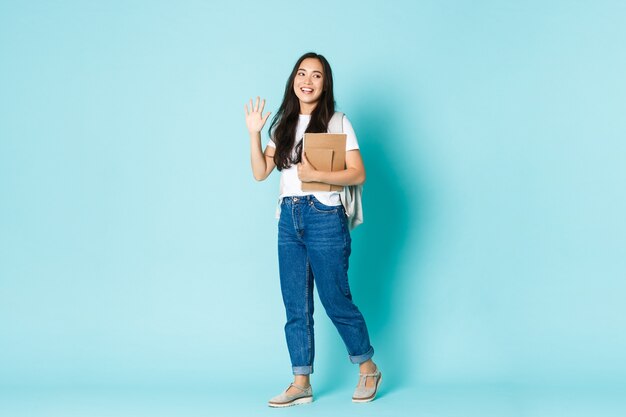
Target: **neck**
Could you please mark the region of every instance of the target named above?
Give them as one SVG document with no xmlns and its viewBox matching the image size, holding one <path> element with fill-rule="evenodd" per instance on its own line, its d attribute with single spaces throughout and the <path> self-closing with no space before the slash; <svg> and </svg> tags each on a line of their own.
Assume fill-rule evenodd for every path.
<svg viewBox="0 0 626 417">
<path fill-rule="evenodd" d="M 308 104 L 310 103 L 304 103 L 300 102 L 300 114 L 305 115 L 311 115 L 317 104 L 318 103 L 314 103 Z"/>
</svg>

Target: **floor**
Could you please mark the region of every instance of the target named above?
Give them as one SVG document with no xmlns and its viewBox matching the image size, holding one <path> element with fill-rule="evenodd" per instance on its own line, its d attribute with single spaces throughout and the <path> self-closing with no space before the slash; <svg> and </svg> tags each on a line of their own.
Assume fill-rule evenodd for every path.
<svg viewBox="0 0 626 417">
<path fill-rule="evenodd" d="M 352 386 L 348 386 L 324 390 L 323 386 L 314 392 L 314 403 L 279 409 L 268 408 L 266 400 L 275 394 L 274 381 L 264 385 L 253 387 L 243 384 L 223 384 L 219 387 L 199 386 L 188 387 L 132 386 L 5 388 L 0 393 L 0 416 L 21 417 L 71 417 L 76 416 L 87 417 L 114 416 L 118 417 L 207 416 L 274 416 L 278 415 L 319 416 L 379 416 L 506 417 L 511 416 L 554 417 L 565 416 L 622 417 L 626 415 L 626 394 L 617 387 L 576 388 L 552 387 L 544 389 L 494 386 L 468 386 L 440 387 L 414 386 L 387 391 L 383 385 L 375 401 L 364 404 L 351 403 Z"/>
</svg>

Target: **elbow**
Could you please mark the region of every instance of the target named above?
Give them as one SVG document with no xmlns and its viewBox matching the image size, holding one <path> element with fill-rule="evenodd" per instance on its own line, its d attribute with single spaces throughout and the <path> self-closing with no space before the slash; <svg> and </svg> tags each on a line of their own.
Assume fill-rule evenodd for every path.
<svg viewBox="0 0 626 417">
<path fill-rule="evenodd" d="M 353 169 L 352 174 L 350 177 L 349 182 L 347 185 L 352 185 L 356 186 L 363 185 L 365 182 L 366 178 L 366 174 L 364 169 Z"/>
<path fill-rule="evenodd" d="M 365 176 L 363 175 L 355 178 L 354 178 L 353 182 L 347 185 L 355 186 L 359 186 L 364 184 L 365 182 Z"/>
<path fill-rule="evenodd" d="M 364 170 L 358 177 L 357 179 L 357 183 L 354 185 L 362 185 L 364 184 L 366 180 L 366 175 Z"/>
<path fill-rule="evenodd" d="M 268 178 L 271 172 L 272 171 L 265 171 L 257 172 L 253 171 L 253 176 L 256 181 L 259 182 L 263 181 Z"/>
</svg>

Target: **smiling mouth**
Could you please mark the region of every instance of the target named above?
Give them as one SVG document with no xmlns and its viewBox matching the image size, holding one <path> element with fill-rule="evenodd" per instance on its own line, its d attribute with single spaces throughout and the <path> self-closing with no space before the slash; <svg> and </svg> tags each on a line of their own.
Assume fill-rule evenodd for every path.
<svg viewBox="0 0 626 417">
<path fill-rule="evenodd" d="M 313 93 L 313 89 L 307 88 L 301 88 L 301 91 L 305 94 L 311 94 Z"/>
</svg>

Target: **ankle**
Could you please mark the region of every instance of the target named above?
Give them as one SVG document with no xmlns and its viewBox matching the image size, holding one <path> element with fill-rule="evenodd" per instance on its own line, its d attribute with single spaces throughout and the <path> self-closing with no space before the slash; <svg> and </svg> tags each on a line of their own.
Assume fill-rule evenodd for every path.
<svg viewBox="0 0 626 417">
<path fill-rule="evenodd" d="M 295 375 L 294 380 L 294 384 L 304 388 L 308 388 L 310 385 L 310 377 L 307 375 Z"/>
<path fill-rule="evenodd" d="M 359 369 L 360 373 L 364 374 L 367 373 L 372 373 L 376 372 L 377 368 L 377 366 L 371 359 L 365 362 L 364 362 L 359 365 Z"/>
</svg>

